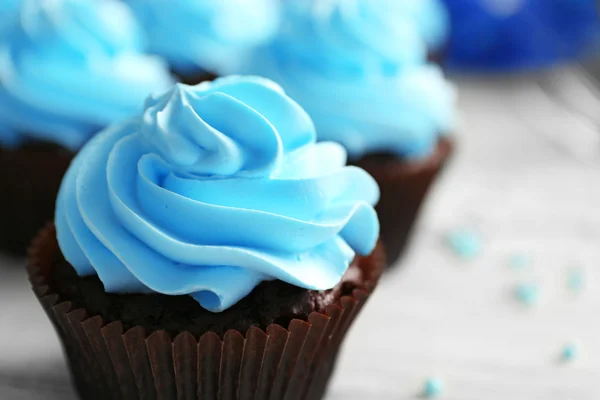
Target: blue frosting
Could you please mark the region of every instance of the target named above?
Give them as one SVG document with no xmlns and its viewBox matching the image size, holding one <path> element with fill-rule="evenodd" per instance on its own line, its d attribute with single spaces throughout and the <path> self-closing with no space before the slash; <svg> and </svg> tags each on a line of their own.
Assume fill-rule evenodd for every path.
<svg viewBox="0 0 600 400">
<path fill-rule="evenodd" d="M 404 9 L 405 11 L 415 23 L 420 35 L 425 41 L 428 48 L 432 51 L 438 50 L 444 46 L 448 40 L 450 27 L 449 22 L 449 15 L 444 5 L 441 0 L 383 0 L 392 2 L 394 6 Z"/>
<path fill-rule="evenodd" d="M 15 145 L 24 140 L 35 139 L 53 142 L 74 150 L 80 147 L 92 133 L 113 122 L 139 113 L 143 101 L 152 90 L 165 90 L 173 82 L 165 65 L 156 58 L 142 55 L 142 36 L 131 14 L 124 5 L 112 0 L 24 0 L 17 13 L 0 33 L 0 142 L 4 145 Z"/>
<path fill-rule="evenodd" d="M 600 16 L 597 0 L 445 0 L 451 17 L 452 31 L 449 52 L 449 66 L 487 70 L 513 70 L 539 68 L 577 57 L 594 48 L 598 49 L 600 38 Z"/>
<path fill-rule="evenodd" d="M 204 0 L 183 0 L 168 2 L 168 7 L 164 1 L 154 0 L 126 0 L 147 32 L 151 51 L 166 58 L 176 71 L 185 73 L 203 70 L 224 74 L 234 70 L 235 66 L 250 49 L 269 40 L 277 31 L 279 19 L 279 0 L 230 0 L 226 1 Z"/>
<path fill-rule="evenodd" d="M 436 66 L 426 64 L 427 47 L 416 26 L 414 15 L 402 1 L 320 0 L 290 0 L 285 2 L 285 23 L 280 35 L 269 45 L 256 51 L 251 61 L 244 67 L 243 71 L 268 77 L 281 84 L 288 94 L 302 105 L 314 120 L 320 140 L 332 140 L 343 144 L 353 159 L 372 152 L 386 151 L 405 157 L 426 157 L 433 151 L 440 135 L 453 129 L 455 92 L 453 86 L 446 81 L 440 69 Z"/>
<path fill-rule="evenodd" d="M 149 98 L 142 116 L 110 128 L 95 136 L 78 154 L 64 178 L 57 201 L 56 222 L 58 240 L 64 255 L 80 275 L 98 274 L 108 292 L 158 292 L 169 295 L 191 295 L 206 309 L 217 312 L 229 307 L 244 297 L 261 281 L 279 279 L 304 288 L 319 290 L 333 288 L 340 280 L 356 253 L 369 254 L 378 238 L 378 221 L 372 205 L 378 201 L 379 190 L 373 178 L 361 169 L 346 165 L 346 152 L 337 143 L 316 143 L 314 126 L 308 115 L 275 84 L 263 78 L 235 76 L 193 86 L 179 84 L 160 96 Z"/>
<path fill-rule="evenodd" d="M 4 0 L 0 2 L 0 36 L 2 33 L 2 29 L 7 25 L 7 21 L 10 21 L 18 11 L 20 3 L 23 1 L 21 0 Z"/>
</svg>

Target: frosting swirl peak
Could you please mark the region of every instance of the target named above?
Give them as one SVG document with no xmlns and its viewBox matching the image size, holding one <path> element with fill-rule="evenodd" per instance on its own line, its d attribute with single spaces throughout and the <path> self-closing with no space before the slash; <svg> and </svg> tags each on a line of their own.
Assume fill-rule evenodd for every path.
<svg viewBox="0 0 600 400">
<path fill-rule="evenodd" d="M 301 287 L 318 290 L 329 289 L 339 282 L 356 252 L 367 255 L 374 247 L 378 234 L 378 221 L 372 206 L 378 199 L 379 191 L 373 179 L 360 168 L 345 166 L 345 150 L 335 143 L 315 143 L 315 129 L 308 115 L 273 82 L 257 77 L 228 77 L 194 86 L 177 85 L 163 94 L 149 98 L 141 116 L 102 132 L 83 148 L 66 174 L 57 203 L 56 221 L 59 243 L 65 256 L 81 275 L 98 274 L 108 292 L 136 292 L 153 291 L 171 295 L 191 294 L 204 308 L 215 312 L 228 308 L 245 296 L 261 281 L 279 279 Z"/>
</svg>

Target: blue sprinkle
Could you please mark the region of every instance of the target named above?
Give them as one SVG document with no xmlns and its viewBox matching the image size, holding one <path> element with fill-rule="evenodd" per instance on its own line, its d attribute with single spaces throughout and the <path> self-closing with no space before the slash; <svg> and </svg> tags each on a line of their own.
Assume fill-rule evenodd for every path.
<svg viewBox="0 0 600 400">
<path fill-rule="evenodd" d="M 578 358 L 579 354 L 579 346 L 574 343 L 568 343 L 563 349 L 561 353 L 561 360 L 564 362 L 569 362 L 573 361 Z"/>
<path fill-rule="evenodd" d="M 423 394 L 423 398 L 437 398 L 443 393 L 444 389 L 444 382 L 437 378 L 430 378 L 424 383 Z"/>
<path fill-rule="evenodd" d="M 480 236 L 475 233 L 475 232 L 467 230 L 457 230 L 449 233 L 447 239 L 449 244 L 456 255 L 464 259 L 473 259 L 481 253 L 482 243 Z"/>
<path fill-rule="evenodd" d="M 509 266 L 514 269 L 521 270 L 531 266 L 532 262 L 532 257 L 524 254 L 515 254 L 509 258 Z"/>
<path fill-rule="evenodd" d="M 535 283 L 522 283 L 516 286 L 515 294 L 518 300 L 524 304 L 528 305 L 532 305 L 538 302 L 540 295 L 540 290 L 539 286 Z"/>
<path fill-rule="evenodd" d="M 584 272 L 578 268 L 574 268 L 569 271 L 567 279 L 567 285 L 570 290 L 574 292 L 579 292 L 583 289 L 584 285 L 585 277 Z"/>
</svg>

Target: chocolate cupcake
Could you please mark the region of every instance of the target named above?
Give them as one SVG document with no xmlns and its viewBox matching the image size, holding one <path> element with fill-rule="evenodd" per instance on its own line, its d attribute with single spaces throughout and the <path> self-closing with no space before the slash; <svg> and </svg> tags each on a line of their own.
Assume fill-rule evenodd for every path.
<svg viewBox="0 0 600 400">
<path fill-rule="evenodd" d="M 243 70 L 273 79 L 304 107 L 315 123 L 320 140 L 331 140 L 342 144 L 348 151 L 351 163 L 364 167 L 377 179 L 381 187 L 381 202 L 377 209 L 381 214 L 382 237 L 391 265 L 399 257 L 428 188 L 450 155 L 452 139 L 447 135 L 454 130 L 455 91 L 438 66 L 427 63 L 427 45 L 412 14 L 406 11 L 410 2 L 347 0 L 328 1 L 328 7 L 322 7 L 319 0 L 308 0 L 301 2 L 285 2 L 284 29 L 274 42 L 256 52 Z"/>
<path fill-rule="evenodd" d="M 113 122 L 138 113 L 143 99 L 153 90 L 163 90 L 173 83 L 168 70 L 159 60 L 141 54 L 141 35 L 132 16 L 124 5 L 111 0 L 26 0 L 3 21 L 0 37 L 0 146 L 0 183 L 3 195 L 0 201 L 0 248 L 22 254 L 37 230 L 52 218 L 55 198 L 62 175 L 74 153 L 96 131 Z"/>
<path fill-rule="evenodd" d="M 149 47 L 150 51 L 166 59 L 181 82 L 192 85 L 235 71 L 239 62 L 255 47 L 269 41 L 277 31 L 279 19 L 279 0 L 232 0 L 224 1 L 202 0 L 170 2 L 167 8 L 164 2 L 144 0 L 125 0 L 129 5 L 145 30 L 149 39 Z"/>
<path fill-rule="evenodd" d="M 77 156 L 65 176 L 58 196 L 55 224 L 44 229 L 32 246 L 28 268 L 33 289 L 59 333 L 76 385 L 83 398 L 218 398 L 262 399 L 275 398 L 321 399 L 345 333 L 375 286 L 384 265 L 383 250 L 376 248 L 378 224 L 373 205 L 379 194 L 375 181 L 361 169 L 345 165 L 345 150 L 335 143 L 315 143 L 315 129 L 308 115 L 275 84 L 262 78 L 230 77 L 192 87 L 179 84 L 162 95 L 148 99 L 142 116 L 103 131 L 91 140 Z"/>
</svg>

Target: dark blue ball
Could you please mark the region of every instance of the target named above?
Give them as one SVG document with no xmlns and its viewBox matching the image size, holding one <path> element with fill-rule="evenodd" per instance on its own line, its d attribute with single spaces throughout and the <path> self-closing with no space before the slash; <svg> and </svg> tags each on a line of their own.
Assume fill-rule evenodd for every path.
<svg viewBox="0 0 600 400">
<path fill-rule="evenodd" d="M 600 38 L 599 8 L 597 0 L 444 0 L 450 12 L 452 29 L 449 45 L 449 53 L 448 66 L 453 67 L 492 70 L 517 70 L 541 68 L 578 57 L 596 47 Z"/>
</svg>

